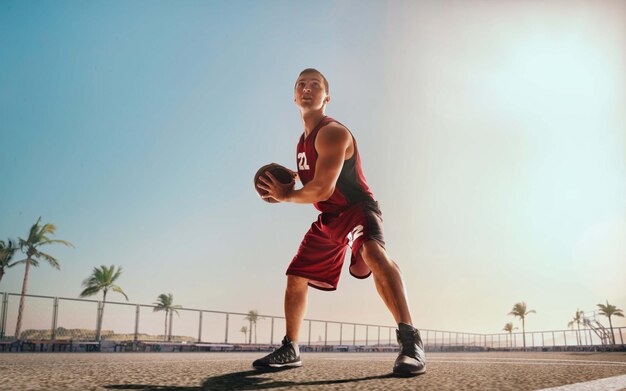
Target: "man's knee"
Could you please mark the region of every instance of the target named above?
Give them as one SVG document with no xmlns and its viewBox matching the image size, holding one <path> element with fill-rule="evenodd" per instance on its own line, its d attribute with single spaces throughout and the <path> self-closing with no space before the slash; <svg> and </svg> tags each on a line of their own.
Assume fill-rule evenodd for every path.
<svg viewBox="0 0 626 391">
<path fill-rule="evenodd" d="M 287 275 L 287 289 L 288 291 L 297 290 L 306 290 L 308 286 L 308 279 L 303 277 L 292 275 Z"/>
<path fill-rule="evenodd" d="M 364 243 L 361 248 L 360 251 L 361 256 L 370 269 L 373 271 L 383 268 L 391 267 L 398 268 L 397 264 L 387 256 L 386 252 L 382 246 L 378 242 L 371 240 Z"/>
</svg>

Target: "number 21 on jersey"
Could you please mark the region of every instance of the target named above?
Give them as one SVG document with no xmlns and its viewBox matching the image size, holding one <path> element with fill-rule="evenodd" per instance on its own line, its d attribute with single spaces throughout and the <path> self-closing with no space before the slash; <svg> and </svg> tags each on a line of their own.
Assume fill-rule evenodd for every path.
<svg viewBox="0 0 626 391">
<path fill-rule="evenodd" d="M 300 170 L 308 170 L 310 169 L 308 164 L 307 163 L 306 155 L 305 152 L 300 152 L 302 153 L 298 153 L 297 157 L 298 159 L 298 165 Z"/>
</svg>

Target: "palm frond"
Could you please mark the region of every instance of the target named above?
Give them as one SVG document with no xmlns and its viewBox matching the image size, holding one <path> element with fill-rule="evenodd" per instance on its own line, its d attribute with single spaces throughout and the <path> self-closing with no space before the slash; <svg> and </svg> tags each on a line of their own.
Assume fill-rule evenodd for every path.
<svg viewBox="0 0 626 391">
<path fill-rule="evenodd" d="M 177 314 L 179 317 L 179 311 L 178 313 L 177 309 L 181 309 L 184 307 L 181 305 L 174 305 L 170 307 L 170 311 L 172 311 L 172 312 Z"/>
<path fill-rule="evenodd" d="M 49 224 L 44 224 L 41 228 L 38 233 L 40 237 L 45 238 L 45 235 L 49 233 L 50 234 L 55 234 L 56 230 L 56 226 L 54 224 L 48 223 Z"/>
<path fill-rule="evenodd" d="M 75 248 L 75 247 L 71 242 L 63 240 L 55 240 L 45 239 L 47 240 L 43 240 L 40 244 L 42 245 L 49 244 L 55 244 L 57 243 L 65 245 L 65 246 Z"/>
<path fill-rule="evenodd" d="M 121 275 L 121 267 L 115 274 L 115 268 L 114 264 L 109 267 L 102 265 L 99 267 L 94 267 L 91 275 L 86 278 L 83 282 L 83 287 L 85 287 L 84 293 L 88 295 L 92 295 L 102 290 L 105 292 L 110 289 L 118 293 L 120 293 L 128 300 L 127 296 L 120 287 L 114 284 L 115 279 Z"/>
<path fill-rule="evenodd" d="M 39 224 L 41 220 L 41 216 L 40 216 L 37 221 L 30 229 L 28 239 L 27 241 L 30 242 L 35 242 L 38 235 L 39 228 Z"/>
<path fill-rule="evenodd" d="M 81 297 L 85 297 L 92 296 L 100 292 L 101 288 L 96 286 L 89 286 L 81 292 L 79 296 Z"/>
<path fill-rule="evenodd" d="M 18 249 L 17 243 L 11 239 L 7 239 L 9 240 L 5 243 L 4 241 L 0 240 L 0 267 L 4 268 L 5 267 L 11 267 L 16 264 L 11 262 L 11 261 Z"/>
<path fill-rule="evenodd" d="M 58 261 L 53 257 L 48 254 L 41 252 L 40 253 L 39 251 L 38 256 L 43 258 L 53 267 L 60 270 L 60 265 Z"/>
<path fill-rule="evenodd" d="M 606 305 L 602 304 L 598 304 L 596 305 L 600 308 L 598 312 L 602 315 L 609 317 L 609 318 L 614 315 L 620 317 L 624 317 L 623 313 L 622 311 L 624 310 L 618 308 L 614 305 L 609 304 L 608 300 L 607 299 L 606 304 Z"/>
<path fill-rule="evenodd" d="M 111 285 L 111 290 L 117 293 L 119 293 L 123 295 L 126 299 L 127 301 L 129 300 L 127 295 L 125 293 L 119 286 L 115 285 L 113 285 L 112 287 Z"/>
<path fill-rule="evenodd" d="M 121 276 L 122 272 L 122 268 L 120 267 L 118 267 L 118 269 L 115 273 L 114 271 L 114 267 L 115 266 L 111 265 L 111 275 L 112 273 L 111 280 L 112 282 L 115 281 Z"/>
<path fill-rule="evenodd" d="M 249 321 L 253 323 L 255 323 L 259 320 L 264 318 L 260 317 L 257 310 L 250 310 L 247 315 L 244 319 Z"/>
<path fill-rule="evenodd" d="M 536 313 L 536 311 L 534 310 L 527 310 L 527 306 L 525 302 L 519 302 L 514 305 L 512 310 L 511 311 L 508 315 L 512 315 L 521 318 L 519 319 L 524 319 L 526 315 L 530 314 L 531 313 Z"/>
<path fill-rule="evenodd" d="M 18 238 L 18 245 L 21 251 L 25 251 L 25 247 L 26 249 L 28 246 L 28 241 L 21 238 Z"/>
<path fill-rule="evenodd" d="M 57 269 L 61 269 L 57 259 L 48 254 L 38 251 L 39 246 L 58 243 L 73 247 L 72 243 L 62 240 L 48 238 L 45 234 L 49 234 L 53 235 L 56 231 L 56 226 L 53 224 L 47 223 L 49 224 L 40 225 L 41 221 L 41 217 L 39 217 L 36 223 L 30 228 L 28 238 L 25 240 L 18 237 L 19 249 L 26 254 L 32 266 L 36 267 L 40 266 L 37 258 L 43 258 L 53 267 Z M 19 261 L 14 264 L 24 263 L 25 262 Z"/>
<path fill-rule="evenodd" d="M 25 264 L 25 263 L 30 260 L 27 258 L 21 260 L 13 262 L 14 263 L 10 266 L 13 266 L 21 264 Z M 32 265 L 36 263 L 37 264 L 35 267 L 39 266 L 38 265 L 38 262 L 34 259 L 30 259 L 31 266 Z"/>
<path fill-rule="evenodd" d="M 173 305 L 173 293 L 166 293 L 168 294 L 163 293 L 158 296 L 157 301 L 158 302 L 152 303 L 156 306 L 154 311 L 170 311 L 174 312 L 178 315 L 177 309 L 184 308 L 180 305 Z"/>
<path fill-rule="evenodd" d="M 13 266 L 20 264 L 26 263 L 27 259 L 28 258 L 20 260 L 19 261 L 15 261 L 12 265 Z"/>
</svg>

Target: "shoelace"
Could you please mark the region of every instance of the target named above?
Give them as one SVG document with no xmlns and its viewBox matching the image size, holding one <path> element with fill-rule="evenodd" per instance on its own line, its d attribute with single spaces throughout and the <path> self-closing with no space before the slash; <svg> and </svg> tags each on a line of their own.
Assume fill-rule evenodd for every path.
<svg viewBox="0 0 626 391">
<path fill-rule="evenodd" d="M 402 349 L 401 350 L 401 354 L 411 357 L 417 357 L 417 344 L 421 342 L 421 339 L 417 333 L 406 334 L 402 335 L 402 334 L 398 332 L 398 339 L 400 340 Z M 417 341 L 416 337 L 417 335 Z"/>
</svg>

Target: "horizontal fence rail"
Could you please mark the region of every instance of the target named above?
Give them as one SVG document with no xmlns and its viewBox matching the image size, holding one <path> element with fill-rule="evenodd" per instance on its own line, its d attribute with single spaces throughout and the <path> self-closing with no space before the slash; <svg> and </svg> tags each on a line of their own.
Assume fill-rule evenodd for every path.
<svg viewBox="0 0 626 391">
<path fill-rule="evenodd" d="M 18 337 L 14 333 L 20 294 L 0 292 L 0 345 L 3 349 L 13 341 L 29 341 L 33 351 L 37 342 L 41 349 L 51 341 L 60 346 L 67 344 L 72 349 L 99 350 L 103 345 L 127 350 L 130 345 L 134 351 L 139 344 L 152 350 L 192 347 L 209 349 L 270 349 L 280 343 L 285 331 L 284 316 L 259 315 L 255 323 L 247 318 L 247 313 L 188 308 L 178 308 L 167 316 L 154 305 L 35 295 L 26 295 L 22 330 Z M 625 327 L 604 328 L 595 318 L 595 324 L 585 323 L 580 329 L 487 334 L 425 329 L 419 329 L 427 351 L 536 350 L 577 350 L 624 349 Z M 304 319 L 300 337 L 301 349 L 308 350 L 350 351 L 366 350 L 389 351 L 397 349 L 395 326 L 312 319 Z"/>
</svg>

